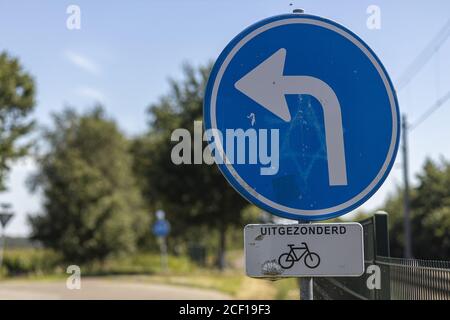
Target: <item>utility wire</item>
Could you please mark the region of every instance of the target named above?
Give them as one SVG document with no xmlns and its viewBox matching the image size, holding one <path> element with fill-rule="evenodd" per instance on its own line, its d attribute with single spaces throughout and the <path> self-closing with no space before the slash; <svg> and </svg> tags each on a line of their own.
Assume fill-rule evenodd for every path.
<svg viewBox="0 0 450 320">
<path fill-rule="evenodd" d="M 414 130 L 416 128 L 426 120 L 436 111 L 442 106 L 444 105 L 446 101 L 450 99 L 450 89 L 446 94 L 439 99 L 432 105 L 427 109 L 427 111 L 422 114 L 418 119 L 418 120 L 413 123 L 410 127 L 410 131 Z"/>
<path fill-rule="evenodd" d="M 397 82 L 397 90 L 398 92 L 405 88 L 409 83 L 420 71 L 441 47 L 450 35 L 450 18 L 440 31 L 424 49 L 414 60 L 400 77 Z"/>
</svg>

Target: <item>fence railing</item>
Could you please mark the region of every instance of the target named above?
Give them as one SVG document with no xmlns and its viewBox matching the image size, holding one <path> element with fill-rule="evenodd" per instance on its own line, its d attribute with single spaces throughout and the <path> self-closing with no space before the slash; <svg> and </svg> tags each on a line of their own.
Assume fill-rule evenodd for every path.
<svg viewBox="0 0 450 320">
<path fill-rule="evenodd" d="M 377 257 L 376 263 L 381 266 L 388 267 L 390 272 L 390 291 L 391 299 L 400 300 L 450 300 L 450 262 L 446 261 L 436 261 L 412 259 L 407 259 L 383 257 Z"/>
<path fill-rule="evenodd" d="M 389 299 L 402 300 L 450 300 L 450 261 L 436 261 L 396 258 L 390 257 L 389 248 L 388 225 L 388 217 L 386 213 L 376 213 L 373 217 L 360 221 L 364 230 L 364 243 L 365 265 L 366 271 L 369 266 L 373 265 L 379 268 L 380 285 L 377 289 L 367 284 L 372 281 L 368 277 L 373 277 L 373 273 L 365 273 L 359 277 L 314 278 L 314 299 L 334 299 L 385 300 Z"/>
</svg>

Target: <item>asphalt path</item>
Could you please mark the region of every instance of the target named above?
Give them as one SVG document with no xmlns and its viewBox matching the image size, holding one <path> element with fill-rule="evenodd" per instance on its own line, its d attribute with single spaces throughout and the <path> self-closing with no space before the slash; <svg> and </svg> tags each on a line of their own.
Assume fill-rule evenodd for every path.
<svg viewBox="0 0 450 320">
<path fill-rule="evenodd" d="M 90 278 L 81 280 L 81 289 L 77 290 L 71 290 L 67 289 L 65 280 L 31 281 L 22 280 L 18 281 L 12 280 L 0 281 L 0 300 L 24 300 L 37 299 L 44 300 L 89 299 L 111 300 L 114 299 L 153 300 L 182 299 L 195 300 L 206 299 L 211 300 L 230 299 L 230 296 L 216 291 L 210 290 L 161 284 L 145 283 L 131 280 L 115 279 Z"/>
</svg>

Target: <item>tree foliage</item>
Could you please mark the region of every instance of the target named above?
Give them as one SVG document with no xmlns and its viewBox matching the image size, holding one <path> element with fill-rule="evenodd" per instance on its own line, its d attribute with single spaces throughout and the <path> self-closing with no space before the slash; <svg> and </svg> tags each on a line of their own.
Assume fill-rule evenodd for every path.
<svg viewBox="0 0 450 320">
<path fill-rule="evenodd" d="M 418 185 L 411 190 L 411 218 L 412 240 L 413 253 L 415 258 L 430 259 L 443 259 L 450 260 L 450 162 L 443 160 L 436 162 L 431 160 L 427 160 L 422 170 L 418 175 Z M 389 198 L 385 206 L 386 211 L 390 214 L 390 229 L 391 255 L 396 256 L 402 256 L 404 245 L 403 212 L 403 190 L 399 189 L 396 194 Z"/>
<path fill-rule="evenodd" d="M 135 156 L 135 171 L 143 187 L 145 197 L 150 204 L 164 208 L 173 224 L 173 235 L 187 234 L 186 230 L 205 225 L 220 232 L 221 236 L 220 246 L 223 250 L 225 233 L 228 226 L 242 223 L 241 211 L 248 203 L 229 185 L 216 166 L 207 164 L 175 165 L 171 160 L 171 151 L 176 142 L 171 142 L 171 133 L 178 128 L 187 128 L 193 137 L 194 121 L 202 119 L 204 90 L 210 70 L 210 66 L 201 67 L 197 70 L 190 66 L 184 66 L 184 77 L 182 81 L 171 81 L 170 93 L 161 98 L 159 102 L 150 106 L 149 111 L 150 116 L 149 131 L 147 135 L 136 140 L 133 148 Z M 191 146 L 193 155 L 193 142 Z"/>
<path fill-rule="evenodd" d="M 23 144 L 19 145 L 17 141 L 32 130 L 33 122 L 29 119 L 29 115 L 33 109 L 35 104 L 34 96 L 35 96 L 34 82 L 31 76 L 23 70 L 18 60 L 9 56 L 4 52 L 0 54 L 0 191 L 5 190 L 5 178 L 10 168 L 12 161 L 25 155 L 28 149 L 28 145 Z"/>
<path fill-rule="evenodd" d="M 40 173 L 33 180 L 34 187 L 41 187 L 45 201 L 43 214 L 30 217 L 33 238 L 41 241 L 47 246 L 53 248 L 62 253 L 67 260 L 78 262 L 101 260 L 112 254 L 134 251 L 137 242 L 149 228 L 148 218 L 143 210 L 143 201 L 132 174 L 131 167 L 132 160 L 130 155 L 128 142 L 119 131 L 115 123 L 106 118 L 101 108 L 96 108 L 85 115 L 79 115 L 69 109 L 54 117 L 54 127 L 45 131 L 44 138 L 47 143 L 45 152 L 38 161 Z"/>
</svg>

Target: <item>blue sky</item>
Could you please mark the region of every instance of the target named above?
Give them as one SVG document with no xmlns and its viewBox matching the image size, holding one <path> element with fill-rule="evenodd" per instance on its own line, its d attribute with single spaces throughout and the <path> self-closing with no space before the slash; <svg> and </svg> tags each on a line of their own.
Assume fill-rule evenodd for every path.
<svg viewBox="0 0 450 320">
<path fill-rule="evenodd" d="M 41 124 L 50 124 L 50 114 L 70 105 L 84 111 L 98 101 L 103 103 L 108 112 L 128 135 L 137 135 L 146 129 L 146 108 L 168 90 L 168 78 L 179 78 L 183 61 L 198 65 L 216 58 L 228 42 L 244 28 L 257 21 L 273 15 L 290 12 L 293 8 L 302 7 L 309 13 L 331 18 L 354 31 L 372 47 L 384 64 L 394 82 L 398 79 L 412 61 L 450 18 L 450 2 L 446 0 L 414 1 L 361 0 L 325 1 L 236 0 L 220 1 L 207 0 L 137 1 L 64 1 L 0 0 L 0 51 L 5 50 L 20 59 L 26 70 L 33 74 L 37 82 L 37 105 L 34 115 Z M 407 87 L 398 93 L 400 108 L 413 121 L 439 97 L 450 89 L 450 39 Z M 427 156 L 437 159 L 441 155 L 450 159 L 449 102 L 410 135 L 411 179 L 415 176 Z M 28 159 L 16 164 L 8 182 L 9 192 L 0 194 L 0 201 L 12 202 L 17 215 L 8 229 L 8 234 L 27 235 L 26 214 L 39 211 L 40 195 L 30 195 L 24 184 L 26 178 L 35 168 L 32 160 Z M 382 188 L 363 208 L 370 210 L 379 206 L 388 193 L 401 183 L 401 158 L 397 157 L 397 164 Z M 81 7 L 81 30 L 66 29 L 67 8 L 71 3 Z M 369 30 L 366 25 L 368 5 L 379 5 L 381 12 L 381 30 Z"/>
</svg>

